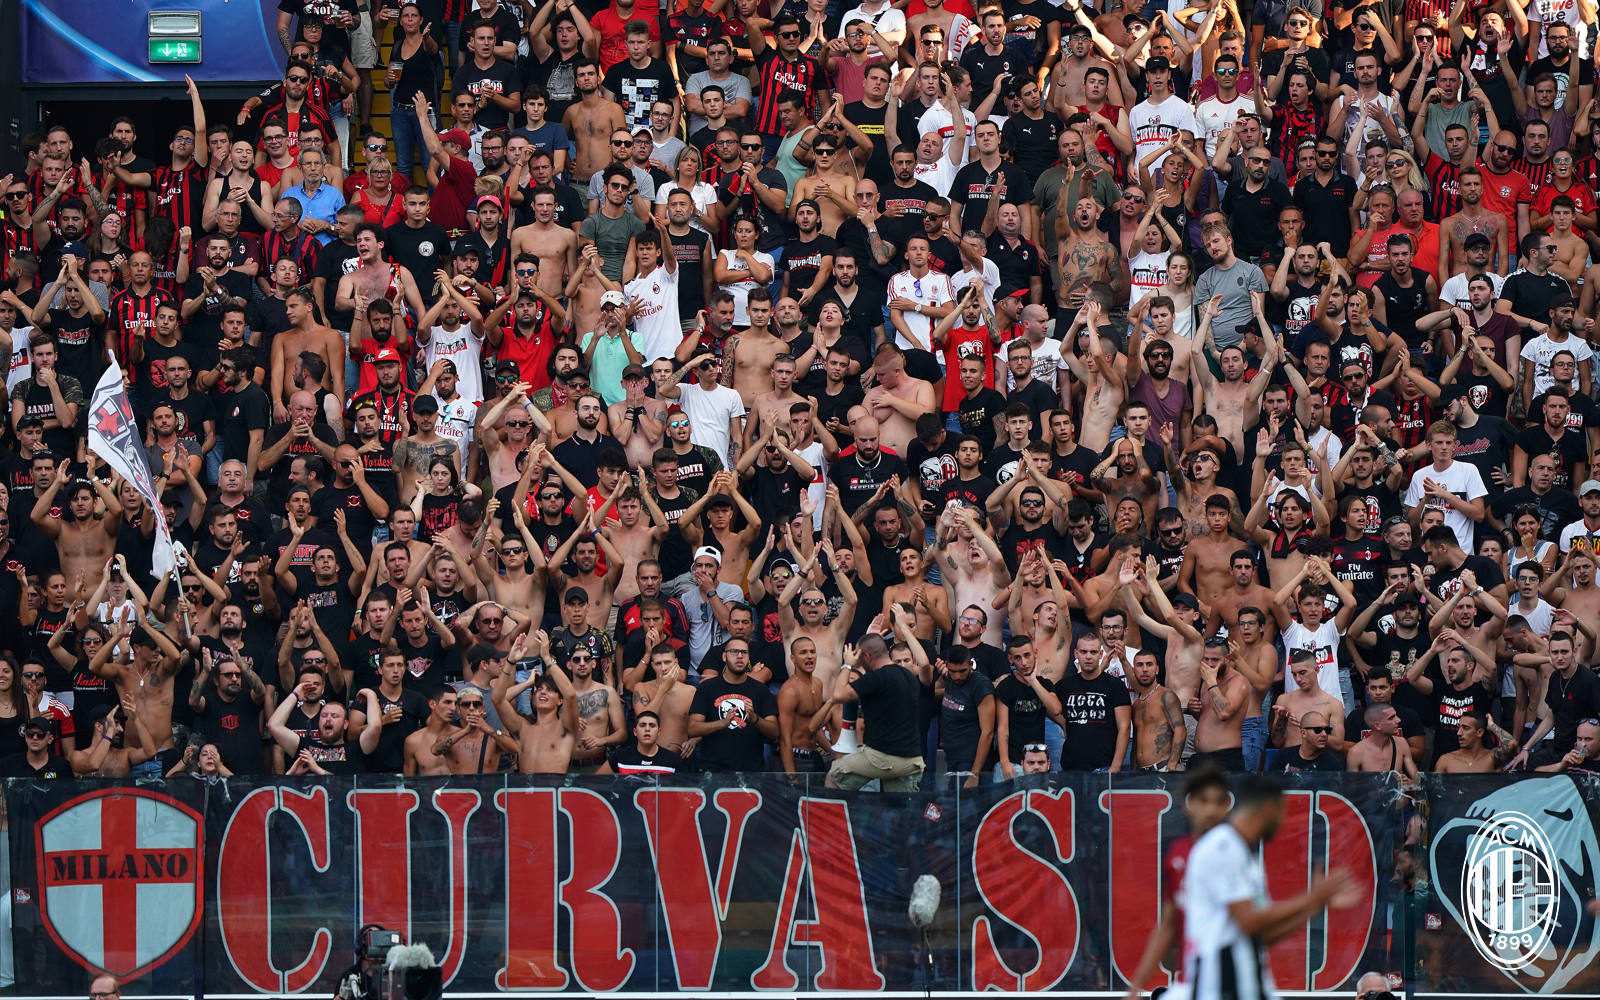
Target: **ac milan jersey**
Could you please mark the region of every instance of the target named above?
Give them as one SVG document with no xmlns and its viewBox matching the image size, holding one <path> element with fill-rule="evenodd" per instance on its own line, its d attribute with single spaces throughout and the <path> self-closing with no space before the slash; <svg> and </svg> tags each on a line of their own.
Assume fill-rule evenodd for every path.
<svg viewBox="0 0 1600 1000">
<path fill-rule="evenodd" d="M 198 234 L 208 179 L 207 170 L 191 160 L 189 165 L 181 169 L 175 169 L 169 166 L 157 166 L 151 171 L 153 203 L 152 214 L 166 216 L 181 230 L 185 225 Z"/>
<path fill-rule="evenodd" d="M 156 310 L 164 303 L 179 304 L 176 296 L 158 287 L 152 287 L 148 293 L 141 295 L 130 288 L 116 292 L 109 301 L 108 316 L 108 330 L 112 333 L 118 362 L 127 373 L 130 381 L 138 381 L 137 366 L 130 362 L 131 348 L 137 336 L 148 336 L 153 327 Z"/>
<path fill-rule="evenodd" d="M 774 49 L 767 48 L 760 59 L 760 96 L 755 122 L 755 130 L 764 134 L 781 134 L 783 130 L 778 113 L 778 100 L 788 90 L 797 90 L 807 94 L 807 112 L 815 111 L 817 90 L 830 88 L 827 72 L 816 58 L 800 54 L 792 61 L 786 59 Z"/>
</svg>

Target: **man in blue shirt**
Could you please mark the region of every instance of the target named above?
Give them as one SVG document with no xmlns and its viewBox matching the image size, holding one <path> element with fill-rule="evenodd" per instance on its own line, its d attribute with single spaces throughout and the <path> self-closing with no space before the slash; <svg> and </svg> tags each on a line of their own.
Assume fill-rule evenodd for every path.
<svg viewBox="0 0 1600 1000">
<path fill-rule="evenodd" d="M 322 152 L 315 150 L 303 150 L 298 157 L 303 183 L 287 188 L 281 197 L 295 199 L 302 207 L 301 230 L 316 235 L 320 244 L 326 245 L 334 239 L 332 231 L 337 211 L 346 205 L 343 195 L 331 185 L 325 183 L 325 162 Z"/>
</svg>

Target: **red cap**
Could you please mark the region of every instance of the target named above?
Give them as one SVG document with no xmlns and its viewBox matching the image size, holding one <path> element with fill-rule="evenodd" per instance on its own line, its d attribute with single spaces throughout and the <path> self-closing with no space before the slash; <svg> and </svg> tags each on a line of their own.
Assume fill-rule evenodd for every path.
<svg viewBox="0 0 1600 1000">
<path fill-rule="evenodd" d="M 395 349 L 390 347 L 386 347 L 379 350 L 374 358 L 374 363 L 393 362 L 399 363 L 403 360 Z"/>
<path fill-rule="evenodd" d="M 454 143 L 465 150 L 471 148 L 471 139 L 464 130 L 457 128 L 452 128 L 438 134 L 438 138 L 441 143 Z"/>
</svg>

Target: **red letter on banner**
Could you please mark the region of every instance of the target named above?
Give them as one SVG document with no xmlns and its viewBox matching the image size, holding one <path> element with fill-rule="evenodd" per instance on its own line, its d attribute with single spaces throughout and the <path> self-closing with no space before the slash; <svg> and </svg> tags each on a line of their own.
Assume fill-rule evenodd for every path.
<svg viewBox="0 0 1600 1000">
<path fill-rule="evenodd" d="M 636 959 L 631 949 L 622 949 L 620 918 L 615 902 L 601 890 L 615 872 L 621 853 L 621 824 L 606 798 L 585 790 L 568 788 L 560 791 L 560 810 L 568 815 L 572 829 L 571 874 L 561 889 L 561 900 L 571 914 L 571 942 L 572 970 L 582 989 L 595 992 L 618 990 L 630 977 Z"/>
<path fill-rule="evenodd" d="M 663 916 L 679 990 L 709 990 L 712 986 L 732 884 L 736 873 L 743 831 L 748 818 L 762 804 L 759 792 L 725 788 L 715 794 L 716 807 L 727 817 L 714 889 L 698 815 L 705 803 L 704 793 L 697 789 L 648 789 L 635 792 L 634 804 L 643 816 L 656 871 L 657 886 L 663 905 Z M 699 866 L 690 862 L 698 846 Z"/>
<path fill-rule="evenodd" d="M 347 802 L 356 819 L 356 855 L 359 871 L 359 925 L 377 924 L 385 928 L 402 930 L 407 941 L 411 942 L 410 814 L 417 808 L 418 796 L 414 790 L 402 786 L 354 790 L 348 793 Z"/>
<path fill-rule="evenodd" d="M 326 927 L 318 927 L 305 962 L 283 973 L 272 965 L 272 870 L 268 826 L 272 813 L 282 808 L 300 825 L 310 849 L 312 864 L 319 871 L 326 871 L 329 864 L 328 801 L 325 789 L 313 789 L 308 795 L 285 789 L 270 788 L 260 788 L 246 795 L 234 811 L 223 834 L 218 861 L 218 909 L 220 932 L 232 965 L 239 976 L 257 990 L 269 993 L 297 992 L 311 985 L 319 976 L 331 950 L 332 934 Z"/>
<path fill-rule="evenodd" d="M 1312 871 L 1311 836 L 1312 791 L 1289 791 L 1283 795 L 1283 821 L 1277 833 L 1263 848 L 1263 859 L 1269 895 L 1274 899 L 1285 899 L 1303 894 L 1309 889 Z M 1279 990 L 1300 991 L 1308 989 L 1309 924 L 1271 945 L 1270 960 Z"/>
<path fill-rule="evenodd" d="M 1099 805 L 1109 816 L 1109 858 L 1110 940 L 1113 968 L 1124 983 L 1136 971 L 1145 947 L 1160 918 L 1161 826 L 1163 814 L 1172 808 L 1172 799 L 1167 791 L 1127 790 L 1102 792 Z M 1169 984 L 1169 976 L 1158 968 L 1147 983 L 1137 985 L 1146 990 Z"/>
<path fill-rule="evenodd" d="M 1037 944 L 1039 956 L 1032 968 L 1020 974 L 1010 968 L 993 943 L 987 915 L 974 920 L 972 944 L 973 990 L 1038 991 L 1052 989 L 1062 978 L 1075 957 L 1079 919 L 1076 901 L 1070 885 L 1057 867 L 1016 842 L 1013 827 L 1021 812 L 1030 811 L 1044 820 L 1053 837 L 1058 861 L 1068 863 L 1073 855 L 1073 793 L 1064 789 L 1058 796 L 1036 791 L 1013 794 L 994 806 L 981 822 L 973 847 L 973 874 L 980 898 L 1006 921 L 1024 931 Z"/>
<path fill-rule="evenodd" d="M 1336 793 L 1324 791 L 1317 794 L 1317 808 L 1328 824 L 1328 869 L 1347 871 L 1364 893 L 1365 903 L 1347 908 L 1328 910 L 1326 916 L 1326 947 L 1322 968 L 1314 973 L 1312 990 L 1333 990 L 1357 974 L 1371 932 L 1376 902 L 1376 873 L 1372 836 L 1363 817 L 1349 800 Z"/>
<path fill-rule="evenodd" d="M 795 914 L 802 879 L 807 873 L 803 834 L 797 829 L 792 836 L 777 916 L 766 962 L 752 976 L 752 988 L 759 990 L 791 991 L 797 988 L 799 979 L 787 965 L 786 957 L 796 923 Z"/>
<path fill-rule="evenodd" d="M 802 828 L 804 833 L 817 920 L 796 924 L 796 943 L 813 943 L 823 948 L 815 988 L 820 991 L 875 991 L 884 989 L 885 980 L 876 968 L 861 875 L 846 802 L 806 798 L 800 804 Z"/>
<path fill-rule="evenodd" d="M 556 797 L 555 789 L 527 788 L 496 792 L 496 805 L 505 813 L 506 965 L 496 976 L 496 985 L 503 990 L 556 990 L 566 988 L 569 977 L 558 962 L 556 921 L 558 854 L 555 813 Z"/>
</svg>

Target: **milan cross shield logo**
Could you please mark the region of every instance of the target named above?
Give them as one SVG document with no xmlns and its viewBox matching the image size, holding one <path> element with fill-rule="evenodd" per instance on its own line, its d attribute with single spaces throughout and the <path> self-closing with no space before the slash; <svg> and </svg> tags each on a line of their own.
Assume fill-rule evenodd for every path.
<svg viewBox="0 0 1600 1000">
<path fill-rule="evenodd" d="M 36 826 L 36 852 L 41 915 L 50 936 L 62 950 L 91 972 L 113 974 L 126 982 L 165 963 L 189 941 L 200 923 L 202 895 L 203 821 L 199 813 L 172 798 L 142 789 L 112 788 L 79 797 L 47 814 Z"/>
</svg>

